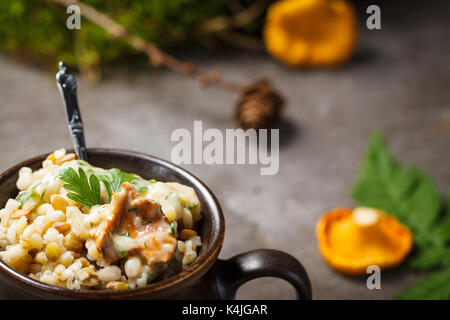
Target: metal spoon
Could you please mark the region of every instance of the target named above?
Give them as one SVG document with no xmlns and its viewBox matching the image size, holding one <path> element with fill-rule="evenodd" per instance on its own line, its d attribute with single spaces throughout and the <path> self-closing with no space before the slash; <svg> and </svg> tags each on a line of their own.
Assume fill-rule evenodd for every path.
<svg viewBox="0 0 450 320">
<path fill-rule="evenodd" d="M 69 123 L 68 125 L 75 151 L 79 159 L 87 161 L 87 153 L 86 149 L 83 125 L 77 99 L 77 85 L 74 76 L 68 72 L 67 67 L 64 62 L 60 61 L 58 65 L 59 70 L 56 75 L 57 86 L 60 92 L 62 97 Z"/>
</svg>

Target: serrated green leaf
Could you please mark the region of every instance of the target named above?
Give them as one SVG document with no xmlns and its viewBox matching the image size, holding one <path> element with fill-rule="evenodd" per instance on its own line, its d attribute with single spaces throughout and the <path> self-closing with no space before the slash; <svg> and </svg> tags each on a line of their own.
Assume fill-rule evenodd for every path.
<svg viewBox="0 0 450 320">
<path fill-rule="evenodd" d="M 359 170 L 359 175 L 351 191 L 351 193 L 359 206 L 368 206 L 381 209 L 397 217 L 415 232 L 427 232 L 435 222 L 441 207 L 441 201 L 439 193 L 435 185 L 427 175 L 418 169 L 413 167 L 406 169 L 402 168 L 390 153 L 384 141 L 378 132 L 374 132 L 370 137 L 369 144 Z"/>
<path fill-rule="evenodd" d="M 138 178 L 135 174 L 128 173 L 116 168 L 112 168 L 114 169 L 107 170 L 106 173 L 98 176 L 98 179 L 103 182 L 107 190 L 109 197 L 109 201 L 111 201 L 113 193 L 120 191 L 121 185 L 125 182 L 132 182 Z"/>
<path fill-rule="evenodd" d="M 444 267 L 450 266 L 450 247 L 430 247 L 423 250 L 421 250 L 418 254 L 411 258 L 408 264 L 409 267 L 416 270 L 428 270 L 433 268 Z"/>
<path fill-rule="evenodd" d="M 98 179 L 95 174 L 92 174 L 89 179 L 89 183 L 92 191 L 92 194 L 91 195 L 95 198 L 91 199 L 95 201 L 95 200 L 100 199 L 101 195 L 100 190 L 100 184 Z"/>
<path fill-rule="evenodd" d="M 68 193 L 67 196 L 70 199 L 82 205 L 90 208 L 91 206 L 92 208 L 92 204 L 84 198 L 74 193 Z"/>
<path fill-rule="evenodd" d="M 449 267 L 441 271 L 433 273 L 429 275 L 424 279 L 409 287 L 395 297 L 396 299 L 405 300 L 429 300 L 446 299 L 450 298 L 450 267 Z"/>
<path fill-rule="evenodd" d="M 414 234 L 415 247 L 414 254 L 410 259 L 407 266 L 412 269 L 419 270 L 441 269 L 403 291 L 395 298 L 402 299 L 445 299 L 450 298 L 450 248 L 448 244 L 450 240 L 450 194 L 447 203 L 447 211 L 440 214 L 442 210 L 442 201 L 438 190 L 432 180 L 423 172 L 416 167 L 403 168 L 390 153 L 379 132 L 374 132 L 369 139 L 369 143 L 359 170 L 359 175 L 351 191 L 352 195 L 359 206 L 368 206 L 382 209 L 395 216 L 406 225 L 410 227 Z"/>
<path fill-rule="evenodd" d="M 447 204 L 446 210 L 442 218 L 436 226 L 432 231 L 430 235 L 433 239 L 441 245 L 449 244 L 450 240 L 450 193 L 447 197 L 446 205 Z"/>
<path fill-rule="evenodd" d="M 100 185 L 98 178 L 94 174 L 90 174 L 89 181 L 84 170 L 80 166 L 78 169 L 78 174 L 73 168 L 69 167 L 61 170 L 60 175 L 60 179 L 67 183 L 62 186 L 67 190 L 70 191 L 67 196 L 74 201 L 89 208 L 95 205 L 101 204 Z"/>
</svg>

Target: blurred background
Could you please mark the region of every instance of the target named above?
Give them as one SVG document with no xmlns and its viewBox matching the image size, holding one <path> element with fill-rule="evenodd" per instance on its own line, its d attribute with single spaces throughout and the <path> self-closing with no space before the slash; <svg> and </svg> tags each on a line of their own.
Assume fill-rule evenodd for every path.
<svg viewBox="0 0 450 320">
<path fill-rule="evenodd" d="M 414 163 L 423 168 L 443 191 L 450 190 L 450 65 L 447 61 L 450 54 L 449 1 L 352 1 L 298 0 L 267 1 L 263 0 L 157 0 L 145 1 L 117 0 L 85 0 L 89 5 L 126 27 L 128 31 L 183 61 L 192 61 L 198 71 L 245 85 L 266 77 L 287 102 L 280 119 L 271 124 L 280 129 L 280 172 L 274 176 L 260 176 L 258 167 L 243 165 L 186 165 L 182 166 L 209 185 L 222 203 L 227 223 L 226 239 L 220 257 L 227 258 L 246 250 L 268 248 L 283 250 L 298 258 L 307 269 L 312 283 L 314 297 L 320 299 L 387 299 L 422 276 L 408 272 L 382 273 L 382 290 L 367 290 L 365 277 L 352 278 L 338 274 L 324 262 L 318 251 L 314 227 L 321 214 L 338 206 L 353 206 L 348 190 L 357 173 L 357 169 L 370 132 L 377 128 L 385 136 L 395 156 L 405 163 Z M 2 171 L 27 158 L 62 147 L 71 148 L 64 110 L 54 80 L 57 61 L 63 60 L 77 72 L 79 102 L 83 115 L 88 146 L 130 149 L 170 160 L 172 130 L 179 128 L 193 129 L 193 120 L 203 120 L 203 128 L 234 128 L 239 125 L 231 117 L 240 93 L 221 89 L 213 78 L 211 87 L 202 88 L 191 73 L 185 76 L 163 66 L 159 68 L 149 65 L 149 56 L 134 49 L 126 40 L 112 37 L 98 25 L 82 17 L 80 30 L 68 30 L 66 9 L 56 0 L 1 0 L 0 5 L 0 146 L 2 150 L 0 165 Z M 269 298 L 284 299 L 294 298 L 294 291 L 286 282 L 275 279 L 258 279 L 247 284 L 238 292 L 238 298 L 259 299 Z M 381 30 L 368 30 L 366 7 L 376 3 L 381 9 Z M 0 297 L 7 298 L 7 293 L 0 288 Z M 287 43 L 297 45 L 287 50 Z"/>
</svg>

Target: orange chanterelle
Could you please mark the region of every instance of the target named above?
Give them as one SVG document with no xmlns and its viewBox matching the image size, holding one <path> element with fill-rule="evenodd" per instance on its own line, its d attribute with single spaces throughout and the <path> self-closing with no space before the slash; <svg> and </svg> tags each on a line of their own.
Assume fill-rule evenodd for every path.
<svg viewBox="0 0 450 320">
<path fill-rule="evenodd" d="M 358 27 L 355 10 L 350 2 L 346 0 L 281 0 L 273 3 L 269 7 L 263 32 L 263 36 L 266 48 L 270 54 L 290 67 L 320 67 L 337 65 L 345 62 L 351 57 L 357 42 Z"/>
<path fill-rule="evenodd" d="M 319 243 L 319 249 L 325 260 L 333 267 L 342 273 L 355 275 L 366 274 L 368 266 L 376 265 L 383 269 L 396 266 L 401 263 L 411 250 L 413 242 L 413 237 L 411 231 L 394 217 L 385 213 L 384 211 L 366 207 L 360 207 L 355 209 L 339 208 L 324 215 L 319 221 L 316 228 L 316 232 Z"/>
</svg>

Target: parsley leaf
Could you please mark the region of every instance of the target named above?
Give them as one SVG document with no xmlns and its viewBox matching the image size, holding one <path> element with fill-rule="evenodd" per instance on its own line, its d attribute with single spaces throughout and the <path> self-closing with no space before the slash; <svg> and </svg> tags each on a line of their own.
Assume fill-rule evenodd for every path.
<svg viewBox="0 0 450 320">
<path fill-rule="evenodd" d="M 99 180 L 95 174 L 91 174 L 88 180 L 85 172 L 82 168 L 78 168 L 78 174 L 73 168 L 69 167 L 61 170 L 60 175 L 60 179 L 67 183 L 62 186 L 67 190 L 72 192 L 67 193 L 67 197 L 80 204 L 90 208 L 95 205 L 101 204 L 100 189 L 100 185 Z"/>
<path fill-rule="evenodd" d="M 103 182 L 107 190 L 109 198 L 109 201 L 111 201 L 114 192 L 119 192 L 122 184 L 125 182 L 131 182 L 138 179 L 136 175 L 128 173 L 116 168 L 112 168 L 114 169 L 107 170 L 107 174 L 98 175 L 98 179 Z"/>
</svg>

